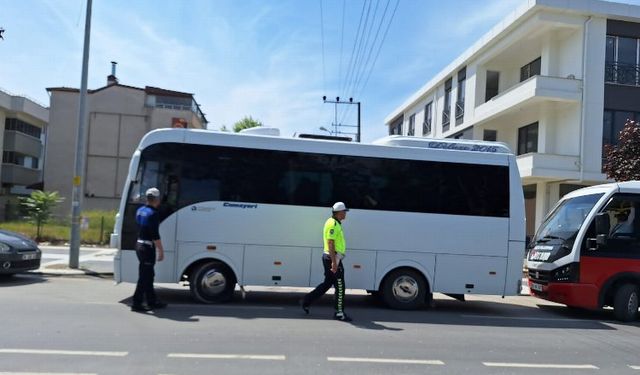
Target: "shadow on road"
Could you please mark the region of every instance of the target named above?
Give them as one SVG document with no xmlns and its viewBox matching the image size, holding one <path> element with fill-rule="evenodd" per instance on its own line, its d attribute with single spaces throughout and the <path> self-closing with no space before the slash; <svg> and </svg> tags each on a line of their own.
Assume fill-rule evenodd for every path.
<svg viewBox="0 0 640 375">
<path fill-rule="evenodd" d="M 610 311 L 596 312 L 571 310 L 564 307 L 543 305 L 536 306 L 509 302 L 505 300 L 477 300 L 461 302 L 444 297 L 435 301 L 435 307 L 416 311 L 402 311 L 386 309 L 375 297 L 363 295 L 347 295 L 346 301 L 347 313 L 355 319 L 350 324 L 360 329 L 400 331 L 406 329 L 393 325 L 397 323 L 410 323 L 472 326 L 570 329 L 616 330 L 601 320 L 612 320 L 613 316 Z M 233 301 L 226 304 L 207 305 L 194 303 L 189 294 L 184 290 L 156 288 L 158 298 L 170 304 L 168 308 L 149 313 L 157 318 L 183 322 L 198 322 L 200 317 L 231 317 L 241 319 L 292 319 L 331 320 L 333 311 L 333 295 L 326 295 L 314 304 L 309 315 L 305 315 L 298 302 L 305 294 L 293 292 L 275 292 L 253 291 L 248 293 L 243 300 L 241 293 L 237 292 Z M 132 299 L 128 298 L 119 302 L 130 306 Z"/>
<path fill-rule="evenodd" d="M 48 281 L 46 278 L 41 275 L 37 274 L 29 273 L 18 273 L 20 274 L 6 275 L 0 275 L 0 288 L 5 287 L 11 287 L 29 285 L 29 284 L 44 283 Z"/>
</svg>

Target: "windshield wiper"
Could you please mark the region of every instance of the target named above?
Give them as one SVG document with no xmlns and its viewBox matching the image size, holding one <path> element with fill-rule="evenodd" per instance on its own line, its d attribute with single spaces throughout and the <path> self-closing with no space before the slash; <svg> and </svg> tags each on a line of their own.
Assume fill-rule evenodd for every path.
<svg viewBox="0 0 640 375">
<path fill-rule="evenodd" d="M 564 238 L 553 235 L 546 235 L 540 239 L 537 240 L 536 243 L 545 243 L 552 239 L 566 240 Z"/>
</svg>

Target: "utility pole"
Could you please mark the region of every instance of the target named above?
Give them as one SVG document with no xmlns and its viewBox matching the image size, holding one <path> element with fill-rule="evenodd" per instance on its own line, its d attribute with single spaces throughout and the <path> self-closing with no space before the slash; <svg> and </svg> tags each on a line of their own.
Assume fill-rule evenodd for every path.
<svg viewBox="0 0 640 375">
<path fill-rule="evenodd" d="M 72 207 L 71 234 L 69 260 L 69 267 L 75 269 L 79 268 L 80 236 L 80 225 L 83 194 L 83 182 L 82 177 L 84 173 L 86 140 L 85 129 L 87 125 L 88 119 L 86 104 L 87 96 L 88 62 L 89 58 L 90 36 L 91 22 L 92 0 L 87 0 L 83 54 L 78 120 L 78 126 L 76 140 L 76 149 L 74 171 L 72 197 Z"/>
<path fill-rule="evenodd" d="M 327 100 L 327 96 L 323 96 L 323 102 L 333 104 L 335 105 L 335 116 L 335 121 L 333 125 L 335 135 L 342 134 L 356 135 L 356 142 L 361 142 L 361 102 L 353 102 L 353 98 L 349 98 L 348 102 L 344 101 L 340 101 L 340 97 L 336 97 L 336 101 Z M 338 104 L 353 105 L 357 105 L 357 125 L 338 124 L 337 119 L 337 108 Z M 337 127 L 352 127 L 357 128 L 357 133 L 343 132 L 339 131 Z"/>
</svg>

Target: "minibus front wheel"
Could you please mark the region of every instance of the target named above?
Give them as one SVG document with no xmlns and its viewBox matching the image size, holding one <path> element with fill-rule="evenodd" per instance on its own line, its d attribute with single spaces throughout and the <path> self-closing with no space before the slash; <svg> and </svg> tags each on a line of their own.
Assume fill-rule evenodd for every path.
<svg viewBox="0 0 640 375">
<path fill-rule="evenodd" d="M 191 292 L 194 299 L 202 303 L 220 303 L 229 301 L 233 296 L 236 282 L 236 278 L 234 273 L 228 266 L 221 262 L 216 261 L 212 261 L 203 264 L 195 268 L 189 277 L 189 283 Z"/>
<path fill-rule="evenodd" d="M 639 302 L 638 289 L 637 285 L 631 284 L 623 284 L 616 290 L 614 298 L 614 314 L 616 318 L 621 321 L 628 322 L 635 320 L 638 314 Z"/>
<path fill-rule="evenodd" d="M 408 310 L 412 310 L 420 308 L 427 302 L 427 298 L 430 294 L 428 283 L 420 272 L 411 268 L 399 268 L 390 272 L 384 279 L 381 285 L 381 292 L 384 303 L 389 307 L 393 309 Z"/>
</svg>

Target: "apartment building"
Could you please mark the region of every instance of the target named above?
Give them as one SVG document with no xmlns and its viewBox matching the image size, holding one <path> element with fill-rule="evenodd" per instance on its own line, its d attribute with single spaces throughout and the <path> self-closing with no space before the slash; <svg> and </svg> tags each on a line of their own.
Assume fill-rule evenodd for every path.
<svg viewBox="0 0 640 375">
<path fill-rule="evenodd" d="M 116 78 L 114 69 L 107 79 L 107 86 L 88 91 L 87 102 L 89 121 L 87 131 L 87 150 L 85 162 L 83 210 L 113 210 L 118 208 L 131 157 L 140 140 L 149 131 L 160 128 L 179 127 L 206 129 L 207 120 L 194 98 L 193 94 L 146 86 L 142 88 L 120 84 Z M 74 166 L 78 120 L 79 90 L 74 88 L 54 87 L 46 89 L 50 94 L 50 127 L 45 164 L 44 183 L 46 190 L 57 191 L 66 199 L 56 213 L 60 215 L 68 215 L 71 211 L 72 184 L 74 173 Z"/>
<path fill-rule="evenodd" d="M 0 167 L 0 219 L 5 219 L 6 210 L 8 201 L 17 195 L 26 195 L 34 188 L 41 188 L 46 129 L 49 118 L 49 109 L 26 97 L 14 95 L 0 90 L 0 123 L 5 126 L 0 130 L 0 147 L 2 147 L 2 163 Z"/>
<path fill-rule="evenodd" d="M 606 182 L 606 177 L 602 172 L 603 146 L 617 143 L 617 136 L 627 119 L 640 119 L 640 6 L 592 0 L 527 0 L 390 114 L 385 121 L 390 133 L 438 138 L 482 139 L 507 143 L 516 154 L 527 205 L 527 234 L 531 235 L 553 205 L 565 194 L 579 187 Z"/>
</svg>

